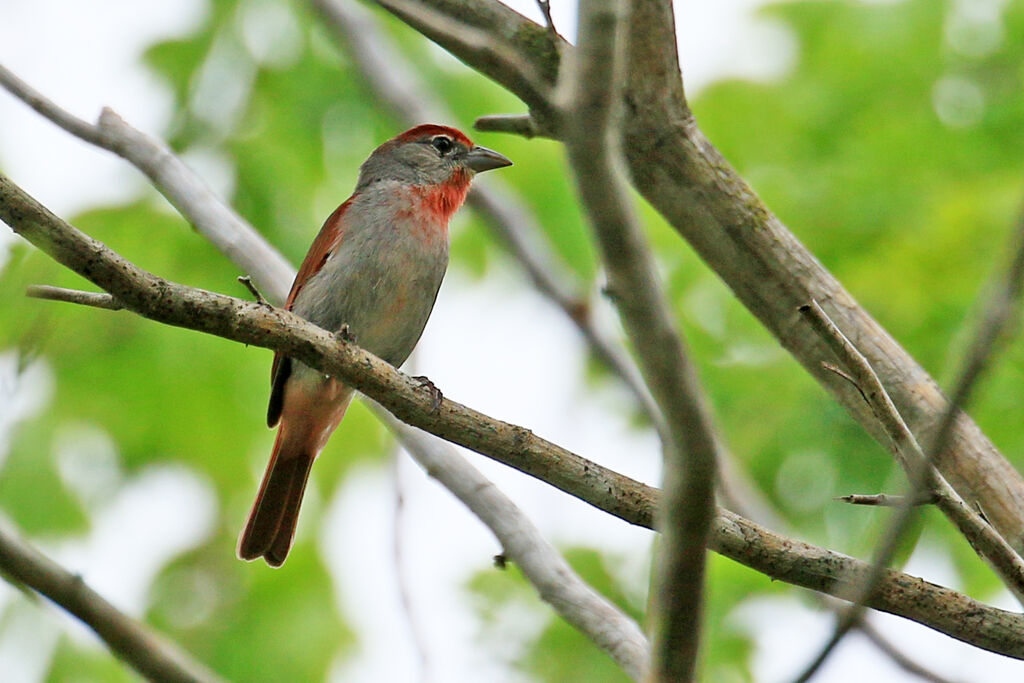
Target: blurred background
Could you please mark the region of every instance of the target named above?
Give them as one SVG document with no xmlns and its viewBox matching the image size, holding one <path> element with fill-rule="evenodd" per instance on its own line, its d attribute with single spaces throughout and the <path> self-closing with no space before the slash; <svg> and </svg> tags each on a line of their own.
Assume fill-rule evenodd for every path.
<svg viewBox="0 0 1024 683">
<path fill-rule="evenodd" d="M 408 459 L 365 407 L 356 403 L 314 468 L 294 550 L 281 571 L 235 560 L 235 543 L 269 454 L 273 435 L 264 425 L 271 353 L 116 313 L 23 298 L 27 283 L 92 287 L 2 230 L 0 251 L 0 517 L 129 614 L 146 620 L 230 681 L 625 681 L 608 657 L 552 615 L 513 566 L 501 571 L 491 561 L 502 548 L 482 525 Z M 687 95 L 704 131 L 790 228 L 940 383 L 948 384 L 978 310 L 978 298 L 1007 260 L 1006 241 L 1024 200 L 1024 1 L 764 2 L 676 3 Z M 323 220 L 352 190 L 360 163 L 375 146 L 406 127 L 389 117 L 329 28 L 303 2 L 280 0 L 101 0 L 4 0 L 0 5 L 0 62 L 77 116 L 93 120 L 107 104 L 138 128 L 162 138 L 295 264 L 299 262 Z M 653 211 L 640 205 L 662 272 L 726 441 L 780 531 L 857 557 L 868 557 L 888 512 L 841 505 L 835 495 L 899 491 L 904 480 L 887 455 L 787 355 Z M 412 366 L 455 400 L 519 425 L 631 477 L 658 484 L 659 445 L 624 389 L 591 358 L 571 322 L 537 293 L 487 227 L 466 208 L 453 223 L 452 265 Z M 0 91 L 0 169 L 51 209 L 146 269 L 176 281 L 241 297 L 237 269 L 200 236 L 126 163 L 73 138 Z M 520 102 L 385 14 L 372 12 L 398 50 L 417 64 L 427 89 L 453 108 L 456 125 L 517 163 L 480 181 L 501 184 L 535 212 L 550 248 L 595 296 L 597 315 L 614 327 L 614 316 L 597 294 L 602 280 L 559 144 L 470 131 L 477 115 L 524 111 Z M 829 635 L 832 619 L 802 592 L 712 554 L 703 681 L 785 681 L 799 671 Z M 640 620 L 645 610 L 652 535 L 471 453 L 471 460 L 519 504 L 587 580 Z M 87 630 L 48 604 L 0 583 L 0 669 L 7 682 L 135 680 Z M 927 512 L 902 554 L 907 571 L 1009 609 L 1015 605 L 967 545 L 938 514 Z M 1015 466 L 1024 466 L 1024 342 L 1014 339 L 978 393 L 970 414 Z M 874 623 L 904 650 L 954 680 L 1017 680 L 1024 664 L 981 652 L 903 620 L 873 614 Z M 916 681 L 856 634 L 829 661 L 819 681 Z M 575 3 L 551 0 L 555 26 L 572 40 Z M 518 0 L 513 7 L 540 21 L 535 2 Z"/>
</svg>

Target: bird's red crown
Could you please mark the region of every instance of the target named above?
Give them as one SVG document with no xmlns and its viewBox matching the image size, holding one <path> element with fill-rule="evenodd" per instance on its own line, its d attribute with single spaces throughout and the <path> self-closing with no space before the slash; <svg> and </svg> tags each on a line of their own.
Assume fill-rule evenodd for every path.
<svg viewBox="0 0 1024 683">
<path fill-rule="evenodd" d="M 429 136 L 440 135 L 447 135 L 455 141 L 463 144 L 469 148 L 473 147 L 472 141 L 460 131 L 454 128 L 433 124 L 421 124 L 406 131 L 397 136 L 395 139 L 402 142 L 409 142 L 419 140 Z"/>
</svg>

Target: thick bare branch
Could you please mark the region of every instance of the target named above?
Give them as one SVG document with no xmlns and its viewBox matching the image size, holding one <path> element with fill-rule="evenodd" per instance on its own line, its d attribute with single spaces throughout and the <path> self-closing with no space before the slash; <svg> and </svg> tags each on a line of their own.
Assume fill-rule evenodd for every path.
<svg viewBox="0 0 1024 683">
<path fill-rule="evenodd" d="M 0 568 L 5 577 L 10 577 L 44 596 L 76 617 L 93 630 L 117 656 L 148 680 L 171 683 L 212 683 L 221 679 L 172 644 L 151 631 L 143 624 L 125 615 L 88 586 L 80 576 L 72 574 L 4 528 L 0 533 Z"/>
<path fill-rule="evenodd" d="M 579 5 L 579 45 L 562 89 L 569 94 L 565 140 L 580 195 L 600 247 L 607 274 L 609 290 L 634 348 L 645 380 L 664 417 L 667 430 L 663 444 L 665 502 L 658 524 L 664 539 L 655 574 L 654 627 L 652 670 L 655 680 L 692 680 L 696 665 L 703 605 L 705 550 L 713 514 L 717 444 L 695 372 L 669 310 L 646 239 L 632 211 L 628 194 L 617 168 L 618 130 L 616 124 L 622 75 L 621 71 L 625 16 L 624 3 L 613 0 L 593 0 Z"/>
<path fill-rule="evenodd" d="M 647 672 L 649 655 L 647 641 L 636 622 L 584 582 L 514 503 L 454 450 L 449 443 L 408 426 L 380 408 L 378 414 L 391 428 L 410 454 L 429 474 L 440 482 L 471 510 L 494 534 L 501 543 L 505 556 L 518 565 L 543 600 L 547 602 L 565 619 L 611 656 L 632 679 L 641 681 Z"/>
<path fill-rule="evenodd" d="M 399 419 L 524 472 L 629 523 L 652 529 L 660 492 L 534 436 L 529 430 L 496 420 L 445 398 L 436 408 L 431 392 L 376 357 L 282 310 L 176 284 L 147 273 L 53 215 L 4 176 L 0 174 L 0 219 L 51 257 L 110 292 L 132 310 L 155 321 L 216 335 L 248 345 L 273 348 L 345 381 L 382 404 Z M 733 513 L 721 509 L 712 530 L 710 548 L 773 578 L 849 600 L 870 565 L 858 560 L 773 533 Z M 990 607 L 952 591 L 899 572 L 886 571 L 876 593 L 867 601 L 870 607 L 908 618 L 975 646 L 1024 660 L 1024 616 Z"/>
</svg>

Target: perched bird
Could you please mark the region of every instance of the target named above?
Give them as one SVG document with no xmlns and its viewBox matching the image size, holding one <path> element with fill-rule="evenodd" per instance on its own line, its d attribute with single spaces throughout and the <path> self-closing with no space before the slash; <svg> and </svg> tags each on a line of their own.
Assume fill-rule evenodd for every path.
<svg viewBox="0 0 1024 683">
<path fill-rule="evenodd" d="M 403 363 L 417 344 L 434 304 L 448 261 L 448 222 L 463 202 L 475 173 L 512 165 L 504 155 L 476 145 L 455 128 L 426 124 L 412 128 L 378 147 L 362 165 L 354 192 L 325 222 L 299 269 L 284 307 L 330 332 L 346 332 L 355 343 L 397 367 Z M 268 427 L 279 426 L 271 458 L 238 545 L 238 556 L 246 561 L 262 557 L 275 568 L 283 564 L 293 541 L 299 509 L 312 464 L 343 417 L 354 392 L 341 381 L 278 353 L 271 369 L 272 386 L 267 417 Z"/>
</svg>

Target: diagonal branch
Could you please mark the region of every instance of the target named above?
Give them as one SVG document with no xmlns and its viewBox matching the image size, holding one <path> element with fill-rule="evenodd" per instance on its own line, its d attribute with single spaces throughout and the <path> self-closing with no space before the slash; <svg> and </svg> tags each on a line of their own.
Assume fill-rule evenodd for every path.
<svg viewBox="0 0 1024 683">
<path fill-rule="evenodd" d="M 704 590 L 705 550 L 715 509 L 714 498 L 717 444 L 695 372 L 669 310 L 646 239 L 632 211 L 628 194 L 616 168 L 619 133 L 616 124 L 622 75 L 625 3 L 614 0 L 580 2 L 579 46 L 561 87 L 569 94 L 565 141 L 579 192 L 600 247 L 608 278 L 608 287 L 635 351 L 645 380 L 665 419 L 667 430 L 663 443 L 665 500 L 658 524 L 664 538 L 655 576 L 653 680 L 692 680 L 696 666 Z"/>
<path fill-rule="evenodd" d="M 541 596 L 565 619 L 611 656 L 633 680 L 643 680 L 648 668 L 648 642 L 634 620 L 584 582 L 515 504 L 444 441 L 425 434 L 399 421 L 382 409 L 377 409 L 378 415 L 394 432 L 410 454 L 424 469 L 457 497 L 491 530 L 501 543 L 505 555 L 517 564 Z"/>
<path fill-rule="evenodd" d="M 12 577 L 62 607 L 92 629 L 118 657 L 148 680 L 164 683 L 214 683 L 221 679 L 184 653 L 139 622 L 122 613 L 87 585 L 80 576 L 72 574 L 7 530 L 0 530 L 0 568 L 6 577 Z"/>
<path fill-rule="evenodd" d="M 286 311 L 172 283 L 147 273 L 56 217 L 0 174 L 0 219 L 53 258 L 104 288 L 134 311 L 156 321 L 215 335 L 245 344 L 275 349 L 344 380 L 383 405 L 399 419 L 528 474 L 629 523 L 651 528 L 660 492 L 541 439 L 528 430 L 486 416 L 445 398 L 437 407 L 430 392 L 383 361 Z M 727 510 L 719 509 L 708 547 L 769 577 L 849 600 L 870 568 L 867 563 L 774 533 Z M 959 593 L 889 569 L 867 606 L 910 619 L 977 647 L 1024 660 L 1024 616 L 987 606 Z"/>
</svg>

